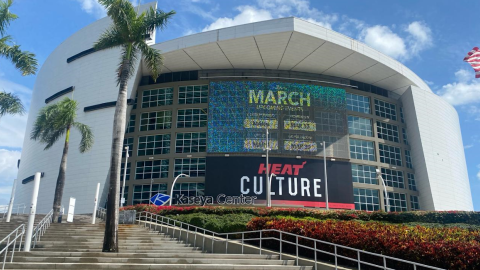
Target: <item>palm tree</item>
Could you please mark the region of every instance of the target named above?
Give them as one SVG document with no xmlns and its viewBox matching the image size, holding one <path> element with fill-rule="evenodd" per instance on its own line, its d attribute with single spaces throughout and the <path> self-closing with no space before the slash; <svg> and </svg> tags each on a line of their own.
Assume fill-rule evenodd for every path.
<svg viewBox="0 0 480 270">
<path fill-rule="evenodd" d="M 6 1 L 0 1 L 0 57 L 3 57 L 11 61 L 15 66 L 15 67 L 21 71 L 23 76 L 35 74 L 37 69 L 37 60 L 35 59 L 35 55 L 27 51 L 22 51 L 19 45 L 12 45 L 12 38 L 8 35 L 6 35 L 6 30 L 12 21 L 19 17 L 8 10 L 14 2 L 11 0 Z M 25 111 L 24 107 L 21 103 L 20 99 L 15 95 L 10 93 L 0 92 L 0 117 L 6 114 L 23 114 Z"/>
<path fill-rule="evenodd" d="M 26 111 L 20 100 L 15 94 L 3 92 L 0 92 L 0 117 L 1 117 L 7 114 L 22 114 Z"/>
<path fill-rule="evenodd" d="M 57 103 L 47 106 L 41 109 L 34 124 L 31 134 L 31 140 L 38 140 L 42 143 L 46 144 L 44 151 L 50 148 L 66 133 L 63 151 L 56 186 L 53 204 L 53 222 L 57 222 L 61 204 L 65 182 L 65 175 L 67 164 L 67 156 L 69 148 L 70 131 L 72 127 L 76 128 L 81 134 L 81 139 L 79 147 L 80 152 L 83 153 L 87 151 L 92 147 L 94 140 L 93 134 L 89 126 L 75 121 L 77 116 L 76 113 L 78 105 L 77 101 L 71 99 L 67 97 Z"/>
<path fill-rule="evenodd" d="M 98 2 L 106 8 L 108 16 L 112 19 L 113 23 L 110 28 L 103 33 L 93 47 L 97 50 L 116 48 L 121 48 L 121 57 L 117 72 L 117 83 L 119 90 L 114 117 L 110 164 L 109 171 L 109 188 L 107 200 L 107 210 L 104 241 L 102 251 L 105 252 L 118 252 L 118 223 L 120 174 L 122 150 L 126 121 L 127 97 L 127 84 L 129 79 L 135 73 L 135 64 L 139 56 L 143 56 L 144 63 L 151 72 L 154 79 L 158 77 L 162 63 L 162 56 L 159 51 L 153 48 L 149 47 L 145 41 L 146 35 L 153 32 L 157 28 L 164 28 L 169 18 L 176 13 L 175 11 L 165 12 L 151 8 L 144 12 L 138 14 L 129 0 L 99 0 Z"/>
</svg>

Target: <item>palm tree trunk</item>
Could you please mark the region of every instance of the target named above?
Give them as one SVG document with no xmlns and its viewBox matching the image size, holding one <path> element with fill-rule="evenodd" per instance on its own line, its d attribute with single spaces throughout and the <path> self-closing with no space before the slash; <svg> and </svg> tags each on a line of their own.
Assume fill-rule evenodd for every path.
<svg viewBox="0 0 480 270">
<path fill-rule="evenodd" d="M 107 200 L 107 208 L 105 230 L 102 252 L 118 252 L 118 232 L 119 200 L 120 176 L 122 152 L 126 121 L 127 97 L 127 92 L 128 72 L 130 68 L 128 60 L 124 60 L 120 81 L 119 91 L 114 118 L 110 165 L 109 172 L 109 188 Z"/>
<path fill-rule="evenodd" d="M 61 205 L 62 202 L 63 192 L 65 184 L 65 178 L 67 163 L 67 158 L 69 146 L 70 127 L 67 128 L 67 129 L 63 152 L 60 165 L 59 172 L 56 184 L 54 199 L 53 204 L 53 223 L 57 223 Z"/>
</svg>

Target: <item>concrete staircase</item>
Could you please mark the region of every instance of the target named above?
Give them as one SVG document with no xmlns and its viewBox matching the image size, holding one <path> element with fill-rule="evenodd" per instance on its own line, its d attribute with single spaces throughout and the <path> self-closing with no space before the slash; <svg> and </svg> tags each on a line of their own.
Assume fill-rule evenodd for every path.
<svg viewBox="0 0 480 270">
<path fill-rule="evenodd" d="M 294 260 L 279 260 L 279 256 L 275 255 L 229 254 L 217 254 L 203 253 L 200 249 L 189 246 L 161 233 L 149 231 L 145 228 L 135 225 L 119 225 L 119 253 L 101 253 L 104 230 L 104 225 L 94 225 L 83 223 L 62 224 L 52 224 L 35 248 L 30 252 L 15 252 L 14 262 L 6 264 L 5 269 L 127 269 L 131 270 L 138 269 L 195 269 L 199 270 L 222 269 L 241 269 L 245 270 L 274 269 L 290 270 L 311 269 L 312 267 L 294 266 Z"/>
<path fill-rule="evenodd" d="M 5 219 L 0 219 L 0 241 L 6 236 L 12 232 L 15 229 L 22 224 L 27 224 L 28 220 L 28 215 L 25 214 L 17 215 L 12 214 L 11 219 L 9 223 L 6 222 Z M 43 219 L 45 215 L 36 215 L 35 220 L 35 225 L 42 219 Z"/>
</svg>

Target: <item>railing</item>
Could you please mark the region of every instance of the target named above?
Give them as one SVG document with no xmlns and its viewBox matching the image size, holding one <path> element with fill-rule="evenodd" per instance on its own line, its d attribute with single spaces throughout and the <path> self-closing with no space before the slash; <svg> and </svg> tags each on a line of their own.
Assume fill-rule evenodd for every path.
<svg viewBox="0 0 480 270">
<path fill-rule="evenodd" d="M 16 214 L 19 215 L 21 210 L 22 215 L 23 214 L 24 214 L 26 207 L 27 206 L 23 203 L 21 204 L 13 205 L 12 209 L 12 213 L 15 213 L 15 208 L 16 210 Z M 9 205 L 4 205 L 6 206 L 0 206 L 0 212 L 2 215 L 2 219 L 5 218 L 8 212 L 8 209 Z"/>
<path fill-rule="evenodd" d="M 96 217 L 101 219 L 104 220 L 106 219 L 106 210 L 105 208 L 97 207 L 97 212 Z"/>
<path fill-rule="evenodd" d="M 226 233 L 218 233 L 186 223 L 145 211 L 137 213 L 138 225 L 141 221 L 145 221 L 145 226 L 152 229 L 152 224 L 157 229 L 158 224 L 162 225 L 160 230 L 163 232 L 165 226 L 167 234 L 170 231 L 174 238 L 176 233 L 180 240 L 183 231 L 185 231 L 187 244 L 190 233 L 195 238 L 193 242 L 196 248 L 197 236 L 202 237 L 202 250 L 205 250 L 205 237 L 211 237 L 211 246 L 212 254 L 214 251 L 214 242 L 225 242 L 225 253 L 228 253 L 228 243 L 241 244 L 241 250 L 244 255 L 245 242 L 254 241 L 258 243 L 259 254 L 263 251 L 271 251 L 264 248 L 263 241 L 277 241 L 279 248 L 280 261 L 283 256 L 294 256 L 297 267 L 300 259 L 306 259 L 300 257 L 299 248 L 309 250 L 314 253 L 315 270 L 317 270 L 317 263 L 320 261 L 316 258 L 318 253 L 334 257 L 335 269 L 338 269 L 340 260 L 351 262 L 355 264 L 359 270 L 364 266 L 368 266 L 379 269 L 390 270 L 394 269 L 387 266 L 388 262 L 393 262 L 400 263 L 405 266 L 409 266 L 414 270 L 421 269 L 444 270 L 444 269 L 405 260 L 349 247 L 319 240 L 278 230 L 273 229 L 250 231 Z M 288 253 L 281 249 L 284 244 L 289 244 L 295 246 L 295 254 Z M 364 260 L 366 256 L 370 259 L 374 258 L 378 261 L 382 262 L 382 265 L 372 263 Z M 320 249 L 320 245 L 334 251 L 332 252 Z M 244 237 L 253 234 L 259 235 L 259 237 L 249 238 Z M 356 254 L 354 258 L 344 255 L 345 253 Z M 307 242 L 313 243 L 313 247 L 302 244 Z M 295 239 L 294 243 L 288 239 Z M 273 234 L 278 235 L 278 238 L 273 236 Z M 149 226 L 146 222 L 150 222 Z"/>
<path fill-rule="evenodd" d="M 18 244 L 18 251 L 20 251 L 21 247 L 22 240 L 25 233 L 25 226 L 26 225 L 22 224 L 14 230 L 2 240 L 0 242 L 0 247 L 4 246 L 0 252 L 0 257 L 3 254 L 2 270 L 6 267 L 5 266 L 9 249 L 11 250 L 10 258 L 10 262 L 13 262 L 13 258 L 15 251 L 17 243 L 17 239 L 19 239 Z"/>
<path fill-rule="evenodd" d="M 53 213 L 53 208 L 38 224 L 34 227 L 32 237 L 32 248 L 35 248 L 37 241 L 40 241 L 40 239 L 48 228 L 49 228 L 52 221 Z"/>
</svg>

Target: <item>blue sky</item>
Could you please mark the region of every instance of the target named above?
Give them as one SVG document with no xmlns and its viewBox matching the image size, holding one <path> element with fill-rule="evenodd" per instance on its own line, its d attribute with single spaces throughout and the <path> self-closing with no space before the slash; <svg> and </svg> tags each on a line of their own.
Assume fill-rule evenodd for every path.
<svg viewBox="0 0 480 270">
<path fill-rule="evenodd" d="M 172 1 L 158 0 L 158 7 L 166 11 L 174 9 L 177 13 L 165 31 L 157 33 L 157 42 L 212 29 L 281 17 L 296 16 L 342 33 L 356 39 L 360 40 L 402 62 L 427 82 L 433 91 L 455 106 L 459 114 L 468 169 L 475 209 L 480 211 L 480 196 L 476 196 L 480 190 L 480 84 L 480 79 L 475 80 L 472 68 L 462 61 L 467 52 L 475 46 L 480 46 L 480 32 L 475 18 L 480 8 L 480 1 L 427 1 L 399 0 L 395 1 L 373 0 L 356 1 L 352 0 L 323 1 L 305 0 L 251 0 L 247 1 L 181 0 Z M 105 15 L 103 8 L 94 0 L 51 0 L 45 1 L 15 0 L 12 11 L 20 17 L 9 27 L 8 32 L 21 47 L 36 54 L 41 66 L 50 53 L 65 39 L 83 27 Z M 12 182 L 16 175 L 16 161 L 20 158 L 27 116 L 7 116 L 0 119 L 0 205 L 6 204 L 9 199 Z M 7 60 L 0 58 L 0 90 L 14 92 L 19 95 L 28 108 L 36 76 L 23 77 Z M 142 4 L 153 0 L 141 0 Z"/>
</svg>

